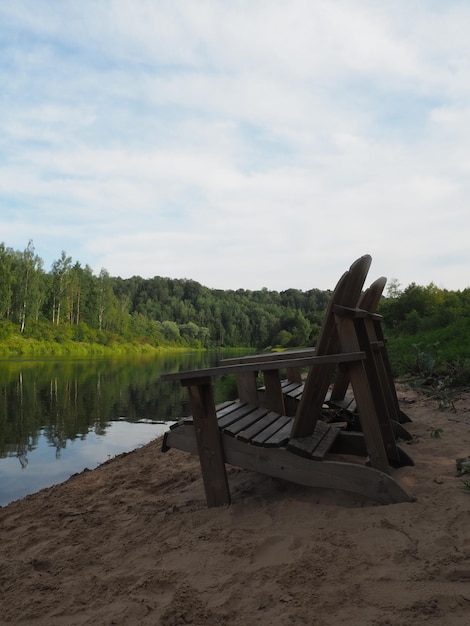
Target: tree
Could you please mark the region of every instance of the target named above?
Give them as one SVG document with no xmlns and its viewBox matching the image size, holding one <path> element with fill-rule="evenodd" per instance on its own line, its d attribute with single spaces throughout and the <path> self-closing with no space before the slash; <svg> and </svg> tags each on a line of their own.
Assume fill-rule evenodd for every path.
<svg viewBox="0 0 470 626">
<path fill-rule="evenodd" d="M 12 273 L 13 251 L 6 248 L 4 243 L 0 243 L 0 319 L 5 319 L 9 317 L 11 308 L 13 289 L 14 274 Z"/>
<path fill-rule="evenodd" d="M 77 264 L 74 267 L 76 291 L 75 292 L 75 318 L 77 323 L 86 323 L 90 328 L 98 328 L 98 292 L 97 283 L 98 279 L 94 276 L 91 268 L 87 265 L 83 268 Z"/>
<path fill-rule="evenodd" d="M 111 321 L 113 313 L 115 310 L 115 299 L 112 287 L 112 282 L 109 273 L 103 268 L 100 272 L 98 279 L 98 326 L 99 330 L 103 330 Z"/>
<path fill-rule="evenodd" d="M 389 281 L 387 288 L 387 297 L 390 298 L 397 298 L 403 293 L 401 289 L 401 285 L 398 280 L 399 279 L 393 278 Z"/>
<path fill-rule="evenodd" d="M 179 327 L 175 322 L 171 321 L 164 321 L 162 324 L 162 331 L 166 340 L 172 342 L 179 342 L 181 338 L 180 333 Z"/>
<path fill-rule="evenodd" d="M 71 321 L 72 314 L 73 300 L 71 300 L 69 291 L 71 283 L 71 270 L 72 258 L 66 256 L 66 252 L 62 251 L 60 259 L 54 262 L 52 266 L 53 290 L 52 317 L 52 323 L 59 325 L 62 308 L 67 306 L 69 319 Z"/>
<path fill-rule="evenodd" d="M 35 249 L 32 240 L 30 240 L 25 250 L 21 253 L 17 255 L 16 262 L 17 281 L 16 286 L 16 310 L 17 316 L 20 326 L 20 332 L 24 333 L 27 317 L 38 320 L 40 311 L 41 304 L 44 297 L 41 289 L 42 269 L 42 260 L 35 253 Z"/>
</svg>

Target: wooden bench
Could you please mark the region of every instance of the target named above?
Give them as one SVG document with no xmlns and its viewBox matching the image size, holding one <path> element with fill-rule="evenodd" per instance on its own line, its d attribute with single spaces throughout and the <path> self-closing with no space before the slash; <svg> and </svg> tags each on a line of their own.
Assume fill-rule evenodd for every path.
<svg viewBox="0 0 470 626">
<path fill-rule="evenodd" d="M 163 380 L 179 380 L 188 390 L 192 416 L 173 426 L 164 436 L 163 451 L 176 447 L 199 456 L 208 507 L 230 503 L 230 493 L 225 467 L 227 463 L 305 485 L 345 490 L 385 503 L 413 500 L 391 475 L 391 468 L 413 463 L 397 444 L 389 420 L 379 419 L 367 369 L 376 366 L 374 361 L 361 346 L 365 341 L 364 329 L 374 322 L 369 313 L 355 308 L 371 262 L 370 256 L 366 255 L 356 261 L 340 279 L 330 299 L 315 352 L 309 351 L 276 359 L 253 360 L 205 369 L 163 375 Z M 334 424 L 325 424 L 321 419 L 322 407 L 334 373 L 339 366 L 344 368 L 351 383 L 361 424 L 361 433 L 346 432 Z M 299 368 L 308 367 L 309 371 L 295 416 L 286 415 L 279 371 L 285 368 Z M 229 372 L 248 382 L 240 400 L 215 406 L 211 377 Z M 262 372 L 273 406 L 263 407 L 259 405 L 252 383 L 257 372 Z M 338 461 L 335 453 L 348 454 L 352 462 Z M 255 399 L 254 403 L 249 400 L 250 393 Z"/>
</svg>

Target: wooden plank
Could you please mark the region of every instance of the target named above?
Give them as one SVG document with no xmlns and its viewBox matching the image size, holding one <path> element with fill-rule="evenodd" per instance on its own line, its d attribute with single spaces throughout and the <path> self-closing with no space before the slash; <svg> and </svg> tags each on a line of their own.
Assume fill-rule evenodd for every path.
<svg viewBox="0 0 470 626">
<path fill-rule="evenodd" d="M 270 411 L 274 411 L 282 415 L 286 414 L 285 413 L 284 396 L 282 392 L 279 370 L 276 369 L 272 370 L 266 370 L 264 373 L 264 379 L 266 390 L 266 406 Z"/>
<path fill-rule="evenodd" d="M 282 428 L 287 424 L 291 422 L 290 418 L 286 416 L 278 416 L 277 420 L 273 422 L 265 429 L 251 439 L 251 443 L 255 445 L 261 446 L 265 444 L 265 442 L 273 436 Z"/>
<path fill-rule="evenodd" d="M 252 438 L 255 437 L 272 424 L 280 417 L 278 413 L 272 412 L 267 412 L 264 416 L 247 428 L 238 434 L 238 438 L 243 441 L 247 442 L 251 442 Z"/>
<path fill-rule="evenodd" d="M 381 325 L 382 317 L 375 313 L 386 283 L 386 277 L 381 277 L 375 281 L 362 295 L 357 307 L 370 313 L 364 317 L 364 322 L 367 327 L 369 338 L 369 349 L 374 352 L 383 401 L 382 405 L 376 407 L 379 418 L 386 413 L 390 421 L 403 421 L 399 407 L 392 372 L 389 364 L 386 344 Z M 332 395 L 332 400 L 338 400 L 344 395 L 348 381 L 347 377 L 341 377 L 335 383 Z M 372 389 L 378 388 L 376 384 L 372 384 Z"/>
<path fill-rule="evenodd" d="M 358 308 L 374 313 L 377 309 L 384 289 L 387 281 L 386 277 L 378 277 L 361 295 L 358 304 Z M 347 392 L 350 382 L 346 366 L 340 366 L 338 370 L 336 379 L 333 388 L 331 396 L 331 400 L 336 401 L 343 400 Z"/>
<path fill-rule="evenodd" d="M 394 406 L 394 418 L 401 423 L 411 421 L 411 419 L 400 409 L 395 387 L 392 370 L 386 346 L 386 341 L 383 332 L 382 326 L 380 322 L 374 322 L 374 328 L 376 337 L 383 342 L 384 346 L 381 351 L 381 355 L 385 376 L 392 388 L 391 400 Z"/>
<path fill-rule="evenodd" d="M 340 430 L 339 434 L 330 450 L 333 454 L 343 454 L 361 457 L 367 457 L 368 454 L 363 433 Z"/>
<path fill-rule="evenodd" d="M 332 425 L 328 431 L 322 439 L 317 447 L 313 450 L 312 455 L 312 459 L 321 461 L 330 450 L 339 435 L 340 429 L 336 426 Z"/>
<path fill-rule="evenodd" d="M 266 362 L 253 362 L 255 363 L 237 364 L 226 366 L 219 366 L 198 370 L 183 371 L 165 374 L 161 375 L 161 380 L 166 381 L 172 381 L 176 380 L 180 381 L 183 385 L 187 386 L 194 380 L 208 378 L 217 375 L 236 374 L 242 371 L 264 371 L 273 369 L 272 363 Z M 342 352 L 341 354 L 334 354 L 332 353 L 319 356 L 310 356 L 289 360 L 287 359 L 276 362 L 276 368 L 281 369 L 290 366 L 306 367 L 315 364 L 319 365 L 329 363 L 349 362 L 364 359 L 365 355 L 361 352 L 349 353 Z"/>
<path fill-rule="evenodd" d="M 230 400 L 232 401 L 225 402 L 221 404 L 216 406 L 216 411 L 218 419 L 232 412 L 240 407 L 240 402 L 236 400 Z"/>
<path fill-rule="evenodd" d="M 293 453 L 298 454 L 307 458 L 311 458 L 313 453 L 330 429 L 330 426 L 319 420 L 316 425 L 314 433 L 305 437 L 290 439 L 287 445 L 287 449 Z"/>
<path fill-rule="evenodd" d="M 380 353 L 376 353 L 370 345 L 370 340 L 375 337 L 375 331 L 368 321 L 363 319 L 358 319 L 355 323 L 356 332 L 359 345 L 363 347 L 367 354 L 367 358 L 364 365 L 377 417 L 388 459 L 390 462 L 395 464 L 399 462 L 399 452 L 397 448 L 395 437 L 392 426 L 391 421 L 395 417 L 394 410 L 394 405 L 392 399 L 392 390 L 383 368 L 383 364 Z"/>
<path fill-rule="evenodd" d="M 286 376 L 288 380 L 293 381 L 299 383 L 302 381 L 302 372 L 301 368 L 297 367 L 293 368 L 292 367 L 288 367 L 287 369 L 286 367 Z"/>
<path fill-rule="evenodd" d="M 253 405 L 241 403 L 236 410 L 234 410 L 218 418 L 218 424 L 219 428 L 223 429 L 227 427 L 231 424 L 235 422 L 246 415 L 252 412 L 256 407 Z"/>
<path fill-rule="evenodd" d="M 327 407 L 337 408 L 343 410 L 347 410 L 351 412 L 354 412 L 356 408 L 356 403 L 353 396 L 347 396 L 344 400 L 340 400 L 334 401 L 330 399 L 326 400 Z"/>
<path fill-rule="evenodd" d="M 195 434 L 207 503 L 208 507 L 220 506 L 230 504 L 230 494 L 225 466 L 225 459 L 221 441 L 221 436 L 218 426 L 212 385 L 208 381 L 198 385 L 192 385 L 188 388 L 190 403 L 194 424 L 193 430 Z"/>
<path fill-rule="evenodd" d="M 220 403 L 216 406 L 216 410 L 219 415 L 220 410 L 221 411 L 224 411 L 231 406 L 236 403 L 236 400 L 228 400 L 221 403 Z"/>
<path fill-rule="evenodd" d="M 280 360 L 284 361 L 309 356 L 315 356 L 315 348 L 308 347 L 310 348 L 305 348 L 293 350 L 287 350 L 280 352 L 263 353 L 259 354 L 228 358 L 220 360 L 220 365 L 242 364 L 264 362 L 274 362 Z"/>
<path fill-rule="evenodd" d="M 238 396 L 241 401 L 253 404 L 258 404 L 257 371 L 243 371 L 236 374 Z"/>
<path fill-rule="evenodd" d="M 283 394 L 291 394 L 297 390 L 302 386 L 302 384 L 298 382 L 292 382 L 289 380 L 284 379 L 281 384 Z"/>
<path fill-rule="evenodd" d="M 308 486 L 340 490 L 360 495 L 384 504 L 414 501 L 403 488 L 389 475 L 356 463 L 343 463 L 325 460 L 321 462 L 306 459 L 292 454 L 283 448 L 260 448 L 245 444 L 234 438 L 226 438 L 231 440 L 226 447 L 227 461 L 234 465 Z"/>
<path fill-rule="evenodd" d="M 302 385 L 298 385 L 296 389 L 294 389 L 288 393 L 285 395 L 287 395 L 295 400 L 299 399 L 301 396 L 304 390 L 304 386 Z"/>
<path fill-rule="evenodd" d="M 400 422 L 391 419 L 391 423 L 395 439 L 401 439 L 405 441 L 411 441 L 414 437 L 404 428 Z"/>
<path fill-rule="evenodd" d="M 286 416 L 283 416 L 286 421 L 284 425 L 270 437 L 264 441 L 263 447 L 275 447 L 284 446 L 288 442 L 292 425 L 292 420 Z"/>
<path fill-rule="evenodd" d="M 366 443 L 367 450 L 371 460 L 372 467 L 383 472 L 389 472 L 390 470 L 384 443 L 382 436 L 369 386 L 364 364 L 361 362 L 349 366 L 349 374 L 358 409 L 359 418 Z M 349 350 L 351 346 L 358 346 L 358 341 L 353 320 L 341 317 L 337 317 L 337 325 L 342 345 L 344 350 Z"/>
<path fill-rule="evenodd" d="M 235 422 L 224 428 L 224 432 L 229 434 L 232 436 L 236 436 L 240 433 L 245 429 L 248 428 L 254 424 L 267 414 L 267 410 L 262 408 L 257 408 L 252 411 Z"/>
<path fill-rule="evenodd" d="M 357 456 L 367 457 L 368 452 L 367 451 L 366 444 L 363 433 L 357 432 L 346 431 L 339 429 L 339 434 L 330 451 L 335 454 L 343 454 Z M 414 463 L 405 450 L 399 446 L 397 446 L 400 454 L 400 460 L 396 467 L 413 466 Z"/>
<path fill-rule="evenodd" d="M 234 400 L 230 400 L 222 403 L 216 406 L 216 413 L 218 418 L 230 413 L 240 407 L 240 403 Z M 192 415 L 180 419 L 177 423 L 176 423 L 169 427 L 172 428 L 177 427 L 178 423 L 182 422 L 186 424 L 193 424 L 193 419 Z"/>
</svg>

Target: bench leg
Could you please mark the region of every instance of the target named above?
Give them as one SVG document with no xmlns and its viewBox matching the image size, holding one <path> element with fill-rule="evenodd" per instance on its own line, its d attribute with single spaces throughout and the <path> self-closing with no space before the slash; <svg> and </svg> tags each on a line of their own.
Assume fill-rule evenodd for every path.
<svg viewBox="0 0 470 626">
<path fill-rule="evenodd" d="M 231 501 L 225 465 L 225 461 L 220 432 L 218 427 L 213 390 L 210 379 L 200 379 L 196 381 L 187 381 L 190 403 L 193 419 L 204 487 L 208 507 L 228 505 Z"/>
<path fill-rule="evenodd" d="M 365 366 L 362 361 L 348 363 L 348 372 L 357 406 L 362 431 L 372 467 L 387 474 L 390 472 L 386 449 L 371 392 Z M 352 319 L 337 316 L 336 321 L 343 351 L 348 352 L 361 351 L 357 334 L 357 328 Z"/>
</svg>

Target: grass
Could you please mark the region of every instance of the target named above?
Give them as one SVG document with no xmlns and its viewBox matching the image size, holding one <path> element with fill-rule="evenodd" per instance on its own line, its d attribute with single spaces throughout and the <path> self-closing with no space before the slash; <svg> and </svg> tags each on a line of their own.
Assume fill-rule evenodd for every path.
<svg viewBox="0 0 470 626">
<path fill-rule="evenodd" d="M 28 338 L 24 338 L 20 336 L 11 336 L 0 341 L 0 356 L 3 358 L 12 358 L 20 356 L 48 357 L 55 356 L 59 357 L 72 356 L 82 357 L 89 356 L 121 356 L 133 354 L 148 354 L 161 352 L 164 348 L 152 346 L 148 344 L 131 342 L 116 343 L 112 345 L 106 345 L 97 343 L 73 341 L 69 340 L 58 342 L 47 340 L 42 341 L 38 339 Z"/>
<path fill-rule="evenodd" d="M 470 382 L 470 331 L 468 318 L 462 318 L 442 328 L 398 337 L 389 339 L 387 346 L 395 375 L 400 376 L 414 375 L 422 379 L 437 379 L 444 380 L 447 386 L 462 386 Z"/>
</svg>

